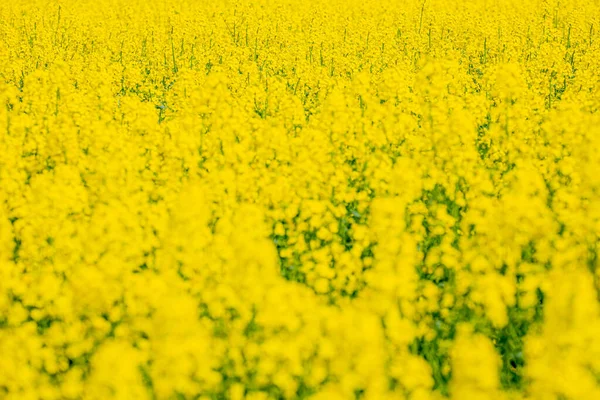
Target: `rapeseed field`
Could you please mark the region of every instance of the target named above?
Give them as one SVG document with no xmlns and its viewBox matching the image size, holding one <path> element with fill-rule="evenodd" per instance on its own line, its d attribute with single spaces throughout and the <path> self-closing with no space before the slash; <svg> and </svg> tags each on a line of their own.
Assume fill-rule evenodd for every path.
<svg viewBox="0 0 600 400">
<path fill-rule="evenodd" d="M 0 399 L 154 399 L 472 400 L 600 400 L 600 3 L 596 0 L 377 0 L 14 0 L 0 3 Z"/>
</svg>

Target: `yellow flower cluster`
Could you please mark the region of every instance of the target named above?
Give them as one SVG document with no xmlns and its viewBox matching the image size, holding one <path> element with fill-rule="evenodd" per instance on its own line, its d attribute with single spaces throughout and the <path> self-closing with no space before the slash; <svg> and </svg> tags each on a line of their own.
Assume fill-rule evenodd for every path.
<svg viewBox="0 0 600 400">
<path fill-rule="evenodd" d="M 600 6 L 595 0 L 466 0 L 455 3 L 441 0 L 219 0 L 211 2 L 180 0 L 17 0 L 0 2 L 0 399 L 212 399 L 415 400 L 466 399 L 595 400 L 600 398 Z"/>
</svg>

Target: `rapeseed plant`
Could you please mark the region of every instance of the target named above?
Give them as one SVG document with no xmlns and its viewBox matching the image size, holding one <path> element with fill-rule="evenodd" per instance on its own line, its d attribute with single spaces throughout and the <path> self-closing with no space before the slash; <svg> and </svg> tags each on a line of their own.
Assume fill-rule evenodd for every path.
<svg viewBox="0 0 600 400">
<path fill-rule="evenodd" d="M 508 399 L 596 399 L 600 397 L 600 328 L 598 248 L 600 229 L 600 4 L 590 0 L 508 0 L 422 1 L 293 0 L 219 1 L 17 0 L 0 4 L 0 398 L 5 399 Z"/>
</svg>

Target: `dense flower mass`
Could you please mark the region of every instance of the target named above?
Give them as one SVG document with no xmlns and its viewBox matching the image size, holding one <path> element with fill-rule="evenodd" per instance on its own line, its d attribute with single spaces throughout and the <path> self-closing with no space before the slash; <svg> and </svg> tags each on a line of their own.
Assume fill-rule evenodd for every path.
<svg viewBox="0 0 600 400">
<path fill-rule="evenodd" d="M 600 2 L 592 0 L 405 0 L 216 0 L 16 0 L 0 2 L 0 399 L 213 399 L 414 400 L 467 399 L 600 400 Z"/>
</svg>

